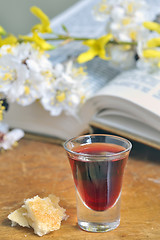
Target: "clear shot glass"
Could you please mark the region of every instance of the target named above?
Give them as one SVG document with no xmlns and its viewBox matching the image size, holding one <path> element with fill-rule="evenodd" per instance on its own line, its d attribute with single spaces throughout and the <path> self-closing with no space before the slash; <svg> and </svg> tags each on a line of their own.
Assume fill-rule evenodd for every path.
<svg viewBox="0 0 160 240">
<path fill-rule="evenodd" d="M 64 147 L 67 153 L 72 171 L 76 191 L 77 207 L 77 214 L 78 224 L 81 229 L 92 232 L 106 232 L 114 229 L 118 227 L 120 223 L 120 205 L 122 186 L 124 171 L 129 154 L 132 147 L 131 143 L 126 139 L 113 135 L 95 134 L 76 137 L 69 140 L 64 143 Z"/>
</svg>

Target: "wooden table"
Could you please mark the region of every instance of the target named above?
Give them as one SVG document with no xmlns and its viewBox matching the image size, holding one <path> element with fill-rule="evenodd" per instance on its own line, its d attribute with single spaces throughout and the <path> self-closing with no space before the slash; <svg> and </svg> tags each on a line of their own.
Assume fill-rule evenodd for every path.
<svg viewBox="0 0 160 240">
<path fill-rule="evenodd" d="M 1 179 L 0 184 L 0 240 L 38 239 L 38 236 L 34 234 L 32 229 L 17 227 L 11 227 L 11 223 L 7 218 L 8 214 L 22 205 L 24 199 L 33 197 L 38 194 L 40 197 L 44 197 L 51 193 L 61 197 L 60 205 L 67 209 L 67 213 L 69 217 L 67 221 L 63 221 L 60 229 L 42 237 L 43 239 L 66 240 L 98 240 L 102 239 L 117 240 L 121 239 L 132 240 L 146 240 L 150 239 L 155 240 L 160 240 L 160 152 L 144 146 L 134 144 L 131 156 L 128 162 L 125 173 L 122 195 L 121 214 L 121 222 L 119 227 L 111 232 L 103 233 L 90 233 L 80 230 L 77 225 L 76 214 L 76 205 L 73 181 L 69 164 L 64 150 L 62 146 L 56 144 L 28 139 L 22 139 L 17 147 L 12 150 L 5 152 L 0 155 L 0 175 Z"/>
</svg>

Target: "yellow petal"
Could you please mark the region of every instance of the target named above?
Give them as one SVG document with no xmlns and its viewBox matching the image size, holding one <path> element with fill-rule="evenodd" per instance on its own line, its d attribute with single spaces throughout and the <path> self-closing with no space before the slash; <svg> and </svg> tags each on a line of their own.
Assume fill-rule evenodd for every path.
<svg viewBox="0 0 160 240">
<path fill-rule="evenodd" d="M 96 41 L 95 39 L 88 39 L 90 40 L 83 41 L 83 44 L 89 47 L 91 47 L 95 45 Z"/>
<path fill-rule="evenodd" d="M 106 35 L 105 35 L 97 39 L 91 39 L 83 42 L 83 44 L 84 44 L 90 47 L 90 48 L 87 52 L 80 54 L 78 58 L 77 59 L 78 62 L 80 63 L 84 63 L 84 62 L 92 60 L 95 56 L 99 56 L 103 59 L 109 60 L 108 59 L 105 55 L 105 49 L 106 45 L 112 38 L 113 37 L 112 34 L 108 34 Z"/>
<path fill-rule="evenodd" d="M 4 45 L 14 45 L 18 43 L 16 42 L 18 42 L 16 37 L 13 35 L 11 35 L 7 37 L 2 39 L 1 37 L 0 40 L 0 47 Z"/>
<path fill-rule="evenodd" d="M 160 58 L 160 51 L 149 49 L 148 50 L 144 50 L 143 52 L 143 56 L 146 58 Z"/>
<path fill-rule="evenodd" d="M 42 33 L 51 33 L 52 31 L 51 27 L 50 26 L 50 22 L 48 16 L 39 8 L 35 6 L 32 6 L 34 7 L 30 7 L 32 8 L 30 9 L 33 14 L 40 19 L 41 23 L 42 24 L 38 24 L 34 26 L 33 25 L 32 31 L 35 31 L 36 30 Z"/>
<path fill-rule="evenodd" d="M 147 42 L 147 46 L 151 48 L 153 47 L 157 47 L 160 46 L 160 38 L 154 38 L 152 39 Z"/>
<path fill-rule="evenodd" d="M 19 35 L 19 39 L 22 40 L 30 42 L 34 41 L 33 40 L 33 36 L 23 35 Z"/>
<path fill-rule="evenodd" d="M 6 35 L 6 32 L 2 26 L 0 26 L 0 35 Z"/>
<path fill-rule="evenodd" d="M 24 36 L 20 35 L 19 38 L 24 40 L 25 41 L 30 42 L 34 42 L 36 45 L 37 46 L 41 48 L 41 49 L 46 51 L 47 50 L 51 50 L 55 48 L 56 47 L 52 45 L 47 42 L 42 38 L 39 36 L 37 32 L 34 32 L 32 36 Z"/>
<path fill-rule="evenodd" d="M 34 25 L 31 30 L 33 32 L 38 31 L 36 32 L 45 33 L 51 33 L 52 32 L 52 28 L 51 30 L 50 26 L 41 24 L 36 24 L 38 25 Z"/>
<path fill-rule="evenodd" d="M 106 52 L 105 49 L 101 49 L 103 50 L 99 51 L 99 54 L 98 54 L 101 59 L 105 60 L 109 60 L 111 58 L 106 56 Z"/>
<path fill-rule="evenodd" d="M 78 63 L 82 63 L 92 60 L 97 54 L 97 52 L 91 49 L 89 50 L 88 51 L 83 53 L 79 55 L 77 59 Z"/>
<path fill-rule="evenodd" d="M 47 24 L 51 23 L 50 22 L 48 16 L 39 8 L 35 6 L 32 6 L 31 9 L 30 9 L 33 14 L 40 19 L 42 23 Z"/>
<path fill-rule="evenodd" d="M 3 112 L 5 109 L 5 107 L 3 105 L 3 100 L 1 100 L 0 103 L 0 121 L 4 120 L 3 119 Z"/>
<path fill-rule="evenodd" d="M 160 24 L 155 22 L 144 22 L 143 25 L 144 27 L 152 31 L 157 31 L 155 32 L 160 33 Z"/>
<path fill-rule="evenodd" d="M 99 38 L 98 41 L 100 44 L 100 45 L 104 47 L 113 37 L 113 35 L 112 34 L 109 34 L 105 35 Z"/>
<path fill-rule="evenodd" d="M 51 50 L 55 48 L 55 47 L 47 42 L 42 38 L 40 36 L 39 37 L 37 33 L 35 33 L 33 34 L 37 37 L 34 37 L 34 41 L 37 45 L 38 46 L 43 50 L 47 51 L 45 50 Z"/>
<path fill-rule="evenodd" d="M 83 40 L 83 44 L 88 46 L 91 47 L 92 47 L 97 44 L 100 45 L 104 45 L 108 43 L 113 37 L 113 35 L 112 34 L 108 34 L 106 35 L 105 35 L 97 39 L 91 39 L 84 41 Z"/>
</svg>

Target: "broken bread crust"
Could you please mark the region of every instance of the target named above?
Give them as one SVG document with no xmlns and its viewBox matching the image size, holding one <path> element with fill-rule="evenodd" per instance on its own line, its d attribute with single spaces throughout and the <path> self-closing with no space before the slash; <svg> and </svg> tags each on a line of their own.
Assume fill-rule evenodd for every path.
<svg viewBox="0 0 160 240">
<path fill-rule="evenodd" d="M 20 208 L 11 213 L 8 217 L 12 222 L 12 226 L 14 226 L 17 224 L 24 227 L 29 227 L 31 226 L 34 230 L 35 234 L 42 236 L 52 231 L 57 230 L 59 229 L 61 225 L 61 221 L 66 218 L 65 209 L 59 206 L 59 198 L 53 195 L 49 195 L 49 196 L 45 198 L 40 198 L 38 195 L 30 199 L 28 199 L 24 201 L 24 205 Z"/>
</svg>

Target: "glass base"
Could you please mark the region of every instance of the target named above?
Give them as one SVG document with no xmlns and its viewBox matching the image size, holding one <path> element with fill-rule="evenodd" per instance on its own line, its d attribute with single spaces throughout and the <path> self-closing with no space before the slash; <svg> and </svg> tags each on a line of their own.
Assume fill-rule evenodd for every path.
<svg viewBox="0 0 160 240">
<path fill-rule="evenodd" d="M 82 200 L 80 196 L 78 191 L 76 191 L 77 203 L 77 218 L 79 227 L 84 230 L 90 232 L 107 232 L 112 230 L 118 227 L 120 223 L 120 207 L 121 193 L 120 193 L 118 198 L 115 203 L 112 207 L 107 209 L 103 211 L 96 211 L 89 208 L 86 205 Z"/>
<path fill-rule="evenodd" d="M 78 224 L 81 229 L 89 232 L 107 232 L 115 229 L 119 226 L 120 222 L 120 220 L 117 220 L 117 221 L 109 223 L 100 223 L 90 222 L 78 221 Z"/>
</svg>

